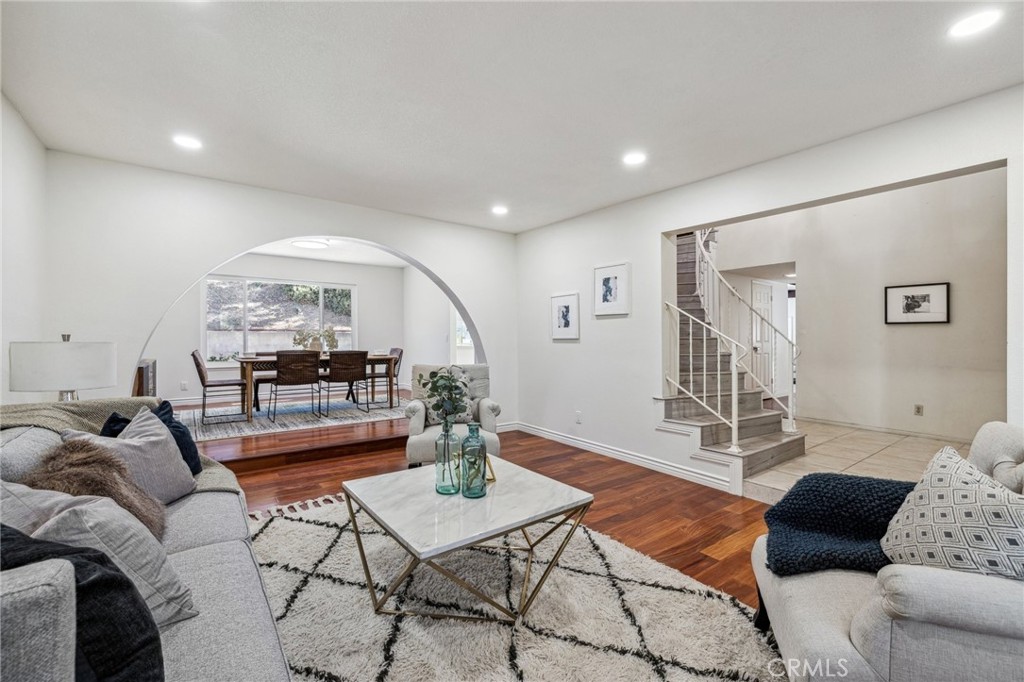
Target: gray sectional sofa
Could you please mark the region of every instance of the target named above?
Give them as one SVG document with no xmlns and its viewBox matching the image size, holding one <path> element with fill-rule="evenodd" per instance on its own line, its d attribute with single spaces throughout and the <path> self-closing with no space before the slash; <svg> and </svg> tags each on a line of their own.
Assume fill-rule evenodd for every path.
<svg viewBox="0 0 1024 682">
<path fill-rule="evenodd" d="M 204 471 L 196 476 L 197 490 L 167 506 L 167 528 L 162 542 L 170 564 L 191 591 L 193 603 L 200 615 L 162 627 L 160 634 L 167 680 L 252 682 L 290 680 L 289 670 L 250 542 L 245 499 L 231 472 L 218 463 L 203 457 Z M 3 572 L 0 635 L 0 675 L 5 680 L 74 680 L 75 602 L 74 575 L 67 561 L 52 560 Z M 57 432 L 37 427 L 17 427 L 0 430 L 0 478 L 15 483 L 26 472 L 26 464 L 62 441 Z"/>
<path fill-rule="evenodd" d="M 767 626 L 769 619 L 782 657 L 777 677 L 795 682 L 842 679 L 846 682 L 1024 682 L 1024 581 L 923 565 L 889 564 L 875 574 L 849 570 L 827 570 L 780 577 L 767 569 L 767 536 L 760 536 L 752 549 L 752 563 L 761 598 L 758 626 Z M 1019 428 L 991 422 L 980 429 L 967 460 L 1014 492 L 1020 493 L 1024 480 L 1024 439 Z"/>
</svg>

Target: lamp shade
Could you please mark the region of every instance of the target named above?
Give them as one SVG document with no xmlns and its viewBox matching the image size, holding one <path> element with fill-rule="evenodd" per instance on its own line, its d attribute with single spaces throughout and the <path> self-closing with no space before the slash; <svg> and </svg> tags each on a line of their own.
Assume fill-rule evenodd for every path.
<svg viewBox="0 0 1024 682">
<path fill-rule="evenodd" d="M 110 387 L 116 385 L 116 344 L 109 342 L 10 342 L 10 390 L 15 392 L 22 391 L 61 391 Z"/>
</svg>

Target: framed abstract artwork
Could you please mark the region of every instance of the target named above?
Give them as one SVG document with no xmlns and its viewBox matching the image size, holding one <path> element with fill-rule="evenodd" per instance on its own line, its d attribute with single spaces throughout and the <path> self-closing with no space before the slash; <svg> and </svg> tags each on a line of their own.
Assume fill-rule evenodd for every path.
<svg viewBox="0 0 1024 682">
<path fill-rule="evenodd" d="M 551 329 L 552 339 L 558 340 L 573 339 L 579 339 L 579 293 L 574 293 L 551 296 Z"/>
<path fill-rule="evenodd" d="M 885 287 L 885 324 L 950 323 L 949 291 L 950 283 L 936 283 Z"/>
<path fill-rule="evenodd" d="M 629 262 L 597 267 L 594 271 L 594 316 L 628 315 L 630 311 L 631 286 L 630 277 L 630 264 Z"/>
</svg>

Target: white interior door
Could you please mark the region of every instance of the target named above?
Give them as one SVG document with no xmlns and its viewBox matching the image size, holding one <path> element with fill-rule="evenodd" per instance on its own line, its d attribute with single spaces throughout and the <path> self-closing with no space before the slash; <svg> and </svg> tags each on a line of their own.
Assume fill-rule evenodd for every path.
<svg viewBox="0 0 1024 682">
<path fill-rule="evenodd" d="M 772 288 L 770 284 L 754 280 L 751 284 L 751 306 L 762 317 L 752 314 L 750 328 L 750 342 L 752 361 L 751 371 L 770 391 L 774 393 L 774 381 L 773 332 L 769 324 L 774 324 L 772 317 Z"/>
</svg>

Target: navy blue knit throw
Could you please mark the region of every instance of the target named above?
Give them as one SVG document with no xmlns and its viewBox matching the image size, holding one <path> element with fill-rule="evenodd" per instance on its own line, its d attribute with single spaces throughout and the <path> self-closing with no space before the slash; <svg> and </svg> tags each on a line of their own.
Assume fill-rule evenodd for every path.
<svg viewBox="0 0 1024 682">
<path fill-rule="evenodd" d="M 832 473 L 814 473 L 802 477 L 785 496 L 764 514 L 769 531 L 767 542 L 767 566 L 774 574 L 783 576 L 829 569 L 844 569 L 875 572 L 890 562 L 881 549 L 879 541 L 885 535 L 889 523 L 916 483 Z"/>
</svg>

